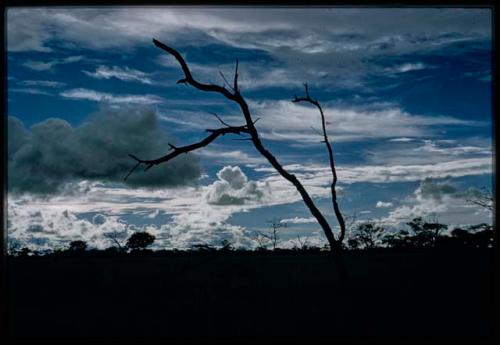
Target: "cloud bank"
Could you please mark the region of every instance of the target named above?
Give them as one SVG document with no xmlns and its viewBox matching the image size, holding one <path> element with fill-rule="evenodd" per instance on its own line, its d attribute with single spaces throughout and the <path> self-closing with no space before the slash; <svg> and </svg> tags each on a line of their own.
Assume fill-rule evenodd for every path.
<svg viewBox="0 0 500 345">
<path fill-rule="evenodd" d="M 160 128 L 156 113 L 144 108 L 117 110 L 107 109 L 93 115 L 88 121 L 77 127 L 72 127 L 66 120 L 51 118 L 36 124 L 28 131 L 16 117 L 8 117 L 8 188 L 10 192 L 29 192 L 45 194 L 56 193 L 65 182 L 76 180 L 99 180 L 120 183 L 134 164 L 128 154 L 133 153 L 140 157 L 149 158 L 158 157 L 166 153 L 168 139 Z M 168 163 L 151 169 L 146 173 L 139 169 L 130 176 L 126 183 L 131 186 L 154 187 L 163 187 L 181 185 L 195 181 L 201 174 L 195 155 L 184 155 Z"/>
</svg>

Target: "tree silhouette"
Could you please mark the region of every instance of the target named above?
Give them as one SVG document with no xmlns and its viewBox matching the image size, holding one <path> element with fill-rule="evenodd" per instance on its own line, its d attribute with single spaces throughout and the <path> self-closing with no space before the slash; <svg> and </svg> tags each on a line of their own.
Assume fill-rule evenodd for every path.
<svg viewBox="0 0 500 345">
<path fill-rule="evenodd" d="M 382 227 L 375 224 L 371 222 L 365 222 L 367 223 L 358 224 L 357 228 L 354 231 L 354 238 L 349 240 L 349 246 L 356 250 L 360 246 L 365 249 L 374 248 L 376 245 L 376 243 L 379 238 L 384 230 Z"/>
<path fill-rule="evenodd" d="M 86 250 L 87 248 L 87 244 L 85 241 L 79 240 L 75 240 L 77 241 L 71 241 L 69 245 L 69 250 L 71 251 L 78 252 L 82 252 Z"/>
<path fill-rule="evenodd" d="M 270 227 L 271 228 L 270 233 L 261 232 L 257 232 L 261 237 L 266 239 L 271 242 L 273 246 L 273 250 L 275 250 L 277 246 L 279 239 L 278 229 L 283 228 L 287 228 L 289 224 L 282 222 L 282 220 L 278 218 L 273 218 L 275 219 L 270 219 L 266 220 Z"/>
<path fill-rule="evenodd" d="M 154 242 L 155 238 L 155 236 L 150 234 L 146 232 L 137 232 L 135 233 L 129 237 L 126 243 L 127 247 L 131 249 L 143 249 L 150 245 Z"/>
<path fill-rule="evenodd" d="M 238 84 L 238 69 L 239 63 L 237 59 L 232 87 L 224 77 L 229 90 L 224 86 L 202 83 L 196 80 L 192 75 L 187 63 L 178 51 L 153 38 L 153 44 L 174 57 L 179 64 L 184 74 L 184 78 L 178 79 L 177 84 L 186 84 L 202 91 L 220 94 L 238 105 L 242 112 L 245 124 L 238 126 L 232 126 L 223 121 L 218 115 L 214 114 L 223 127 L 205 130 L 210 134 L 199 142 L 179 147 L 169 143 L 170 152 L 160 158 L 149 160 L 141 159 L 132 154 L 128 155 L 138 163 L 129 172 L 125 179 L 140 165 L 145 165 L 145 171 L 155 166 L 167 162 L 183 153 L 187 153 L 206 146 L 219 137 L 227 134 L 250 135 L 242 140 L 250 140 L 256 149 L 273 167 L 281 176 L 294 185 L 309 210 L 321 227 L 333 252 L 340 252 L 345 234 L 345 224 L 337 202 L 336 189 L 337 176 L 334 163 L 333 150 L 326 133 L 326 124 L 324 114 L 319 102 L 310 96 L 307 84 L 305 84 L 305 97 L 300 97 L 295 96 L 292 102 L 308 102 L 317 107 L 320 113 L 323 131 L 323 138 L 328 151 L 330 166 L 333 177 L 331 185 L 332 200 L 334 212 L 340 227 L 340 235 L 335 239 L 332 229 L 325 217 L 315 204 L 303 185 L 294 174 L 289 173 L 264 146 L 255 125 L 258 119 L 253 119 L 246 101 L 240 92 Z"/>
</svg>

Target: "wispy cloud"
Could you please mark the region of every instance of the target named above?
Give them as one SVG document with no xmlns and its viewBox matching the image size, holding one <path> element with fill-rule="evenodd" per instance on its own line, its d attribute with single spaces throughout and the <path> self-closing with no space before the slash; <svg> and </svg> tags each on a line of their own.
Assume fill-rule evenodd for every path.
<svg viewBox="0 0 500 345">
<path fill-rule="evenodd" d="M 358 141 L 366 139 L 383 138 L 392 138 L 395 134 L 411 137 L 431 136 L 436 132 L 433 127 L 446 126 L 481 125 L 478 122 L 460 119 L 448 116 L 429 116 L 415 115 L 393 106 L 383 109 L 356 108 L 323 106 L 327 124 L 327 132 L 337 141 Z M 317 142 L 321 139 L 310 127 L 320 128 L 320 120 L 318 110 L 308 106 L 280 100 L 281 101 L 249 101 L 250 109 L 258 116 L 262 118 L 256 125 L 266 139 L 277 140 L 295 140 L 305 142 Z"/>
<path fill-rule="evenodd" d="M 94 72 L 84 70 L 83 72 L 87 75 L 93 78 L 100 79 L 108 79 L 115 78 L 124 81 L 133 81 L 145 84 L 152 84 L 151 80 L 146 73 L 135 69 L 131 69 L 127 67 L 121 68 L 123 67 L 113 66 L 110 67 L 101 65 L 102 66 L 98 66 Z"/>
<path fill-rule="evenodd" d="M 247 89 L 272 86 L 288 87 L 306 81 L 316 85 L 324 85 L 327 80 L 331 85 L 353 88 L 362 87 L 363 78 L 378 68 L 369 62 L 374 58 L 410 55 L 419 52 L 433 53 L 458 42 L 487 41 L 491 39 L 491 17 L 488 9 L 350 9 L 346 8 L 314 9 L 247 8 L 243 9 L 218 8 L 192 9 L 165 7 L 161 8 L 65 9 L 61 8 L 11 9 L 7 12 L 8 51 L 48 51 L 56 49 L 50 44 L 57 40 L 71 47 L 82 49 L 104 49 L 117 48 L 128 50 L 151 43 L 149 38 L 168 39 L 168 43 L 176 46 L 216 44 L 234 48 L 260 51 L 273 59 L 278 65 L 264 69 L 257 63 L 242 69 L 242 83 Z M 406 62 L 396 68 L 401 73 L 423 68 L 423 62 Z M 37 68 L 48 68 L 41 64 Z"/>
<path fill-rule="evenodd" d="M 35 86 L 53 88 L 59 88 L 67 85 L 66 83 L 62 82 L 55 81 L 41 80 L 24 80 L 20 82 L 21 85 L 30 86 Z"/>
<path fill-rule="evenodd" d="M 117 94 L 106 93 L 83 88 L 79 88 L 77 89 L 72 89 L 61 92 L 60 96 L 71 99 L 80 100 L 86 100 L 91 101 L 108 103 L 115 104 L 131 104 L 150 105 L 155 104 L 162 103 L 163 99 L 159 96 L 146 94 L 146 95 Z"/>
<path fill-rule="evenodd" d="M 46 62 L 29 60 L 22 64 L 26 67 L 36 71 L 46 71 L 51 69 L 55 66 L 65 64 L 75 63 L 80 61 L 83 60 L 83 56 L 70 56 L 70 57 L 58 59 L 54 59 Z"/>
<path fill-rule="evenodd" d="M 310 223 L 314 223 L 318 221 L 313 217 L 304 218 L 300 217 L 295 217 L 293 218 L 289 218 L 283 219 L 279 222 L 283 223 L 300 224 Z"/>
<path fill-rule="evenodd" d="M 428 68 L 430 68 L 430 66 L 426 66 L 426 65 L 420 62 L 415 62 L 417 63 L 407 63 L 399 65 L 393 67 L 389 67 L 385 69 L 387 72 L 394 73 L 404 73 L 413 71 L 422 70 Z"/>
<path fill-rule="evenodd" d="M 49 92 L 42 90 L 34 88 L 9 88 L 8 91 L 9 92 L 25 93 L 30 94 L 39 95 L 52 96 L 53 94 Z"/>
</svg>

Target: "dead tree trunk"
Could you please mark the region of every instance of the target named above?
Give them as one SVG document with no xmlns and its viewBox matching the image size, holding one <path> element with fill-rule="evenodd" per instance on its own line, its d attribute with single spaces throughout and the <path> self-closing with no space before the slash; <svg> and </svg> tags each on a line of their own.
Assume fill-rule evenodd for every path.
<svg viewBox="0 0 500 345">
<path fill-rule="evenodd" d="M 320 103 L 316 100 L 310 97 L 308 88 L 308 84 L 304 84 L 306 96 L 299 98 L 295 95 L 293 102 L 297 103 L 300 102 L 308 102 L 312 104 L 317 107 L 320 113 L 321 117 L 322 129 L 323 141 L 327 148 L 329 160 L 330 168 L 332 173 L 333 179 L 331 185 L 331 190 L 333 209 L 338 222 L 340 227 L 340 232 L 338 242 L 342 243 L 345 236 L 346 228 L 344 219 L 339 207 L 337 200 L 336 189 L 336 184 L 338 179 L 335 166 L 333 154 L 333 149 L 331 143 L 329 142 L 326 130 L 326 123 L 324 114 Z"/>
<path fill-rule="evenodd" d="M 336 200 L 335 185 L 337 178 L 333 161 L 333 152 L 327 138 L 326 133 L 324 116 L 322 110 L 317 101 L 311 99 L 306 88 L 307 99 L 295 99 L 294 101 L 306 100 L 314 104 L 320 109 L 322 120 L 324 137 L 327 144 L 334 181 L 331 186 L 334 210 L 341 227 L 341 233 L 338 240 L 336 239 L 329 224 L 326 219 L 314 203 L 312 199 L 300 181 L 292 174 L 285 170 L 275 157 L 265 148 L 260 138 L 251 115 L 248 105 L 240 92 L 238 85 L 238 60 L 236 63 L 234 78 L 232 86 L 226 81 L 231 91 L 224 86 L 202 83 L 194 79 L 186 62 L 179 52 L 153 38 L 153 43 L 159 48 L 165 51 L 176 59 L 182 69 L 185 77 L 177 81 L 177 84 L 188 84 L 202 91 L 219 93 L 231 101 L 235 102 L 240 107 L 245 121 L 244 125 L 235 127 L 229 125 L 224 122 L 216 115 L 219 120 L 225 127 L 214 129 L 206 129 L 210 134 L 200 142 L 185 146 L 179 147 L 169 144 L 171 152 L 162 157 L 151 160 L 143 160 L 131 154 L 129 156 L 134 159 L 137 163 L 128 174 L 126 178 L 141 164 L 145 164 L 145 171 L 154 166 L 168 161 L 183 153 L 186 153 L 203 147 L 209 144 L 221 135 L 230 134 L 239 134 L 246 133 L 259 153 L 267 159 L 267 160 L 281 176 L 294 185 L 309 210 L 321 227 L 333 252 L 340 252 L 341 244 L 345 234 L 345 226 Z"/>
</svg>

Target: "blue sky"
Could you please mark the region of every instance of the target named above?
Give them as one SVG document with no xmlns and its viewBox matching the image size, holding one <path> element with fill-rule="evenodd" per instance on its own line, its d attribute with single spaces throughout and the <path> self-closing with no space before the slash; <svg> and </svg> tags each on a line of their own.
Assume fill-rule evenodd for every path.
<svg viewBox="0 0 500 345">
<path fill-rule="evenodd" d="M 127 184 L 122 180 L 134 163 L 126 154 L 132 153 L 151 159 L 166 153 L 169 141 L 179 145 L 190 144 L 206 137 L 206 129 L 221 126 L 211 112 L 216 112 L 232 125 L 244 124 L 237 107 L 219 95 L 207 94 L 175 82 L 183 76 L 175 61 L 152 44 L 153 37 L 177 49 L 188 62 L 196 79 L 222 85 L 221 71 L 231 81 L 236 58 L 239 62 L 239 85 L 253 115 L 264 143 L 286 168 L 300 178 L 334 228 L 338 228 L 331 209 L 329 186 L 331 179 L 325 147 L 315 130 L 320 128 L 319 113 L 310 106 L 290 102 L 295 94 L 302 95 L 305 81 L 324 108 L 339 175 L 339 203 L 345 217 L 379 222 L 388 228 L 401 228 L 410 217 L 422 216 L 455 226 L 491 221 L 491 215 L 467 202 L 479 187 L 492 188 L 491 49 L 491 13 L 489 9 L 261 8 L 151 7 L 71 8 L 9 8 L 7 14 L 9 190 L 8 201 L 8 232 L 11 240 L 37 248 L 54 248 L 79 238 L 100 249 L 113 244 L 105 237 L 111 233 L 123 239 L 136 231 L 145 230 L 157 235 L 156 248 L 187 248 L 198 243 L 217 245 L 226 238 L 236 246 L 255 247 L 256 231 L 266 231 L 269 218 L 281 218 L 290 225 L 282 234 L 281 246 L 293 246 L 298 235 L 319 246 L 327 242 L 291 184 L 282 179 L 247 141 L 236 141 L 229 135 L 196 152 L 145 172 L 136 172 Z"/>
</svg>

